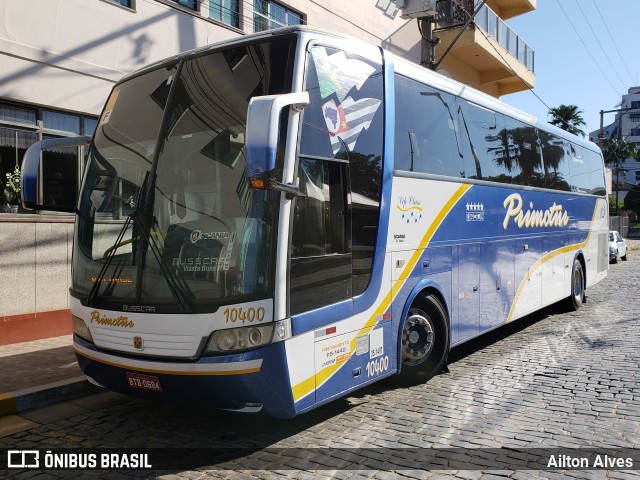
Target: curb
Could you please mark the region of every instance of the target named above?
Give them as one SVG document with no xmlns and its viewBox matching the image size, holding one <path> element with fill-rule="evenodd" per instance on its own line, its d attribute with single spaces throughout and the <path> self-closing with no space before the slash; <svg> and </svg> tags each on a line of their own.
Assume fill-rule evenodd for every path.
<svg viewBox="0 0 640 480">
<path fill-rule="evenodd" d="M 70 379 L 56 382 L 7 393 L 0 393 L 0 417 L 19 413 L 28 410 L 39 408 L 66 401 L 92 393 L 103 391 L 102 389 L 89 383 L 84 376 L 81 376 Z"/>
</svg>

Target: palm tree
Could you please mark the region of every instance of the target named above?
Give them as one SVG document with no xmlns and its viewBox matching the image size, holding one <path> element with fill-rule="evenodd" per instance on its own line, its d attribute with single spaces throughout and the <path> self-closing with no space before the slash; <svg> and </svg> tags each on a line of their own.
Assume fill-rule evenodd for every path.
<svg viewBox="0 0 640 480">
<path fill-rule="evenodd" d="M 606 164 L 613 164 L 618 165 L 628 159 L 636 160 L 636 159 L 640 158 L 640 153 L 635 144 L 629 143 L 622 139 L 613 138 L 605 140 L 603 148 L 604 159 Z"/>
<path fill-rule="evenodd" d="M 582 112 L 576 105 L 567 105 L 561 104 L 560 106 L 550 109 L 549 114 L 552 118 L 550 122 L 551 124 L 556 126 L 575 135 L 585 136 L 587 134 L 579 127 L 586 125 L 586 123 L 582 117 Z"/>
</svg>

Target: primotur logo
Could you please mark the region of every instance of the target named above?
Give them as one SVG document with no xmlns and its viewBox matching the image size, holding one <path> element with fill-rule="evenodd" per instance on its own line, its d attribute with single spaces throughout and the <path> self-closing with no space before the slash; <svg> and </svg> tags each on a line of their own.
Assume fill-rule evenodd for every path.
<svg viewBox="0 0 640 480">
<path fill-rule="evenodd" d="M 115 318 L 111 318 L 103 316 L 97 310 L 91 311 L 91 323 L 96 323 L 100 325 L 105 325 L 117 327 L 129 328 L 133 328 L 134 322 L 130 320 L 125 316 L 120 316 Z"/>
</svg>

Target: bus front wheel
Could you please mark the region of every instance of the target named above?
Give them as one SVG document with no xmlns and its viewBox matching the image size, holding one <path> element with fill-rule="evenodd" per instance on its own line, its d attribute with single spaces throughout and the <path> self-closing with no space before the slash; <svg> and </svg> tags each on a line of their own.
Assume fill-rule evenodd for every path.
<svg viewBox="0 0 640 480">
<path fill-rule="evenodd" d="M 581 262 L 577 258 L 574 262 L 571 277 L 571 293 L 566 302 L 567 307 L 571 310 L 574 311 L 579 309 L 584 301 L 585 295 L 585 288 L 584 290 L 585 283 L 583 267 Z"/>
<path fill-rule="evenodd" d="M 446 310 L 438 298 L 431 294 L 415 301 L 410 308 L 402 330 L 401 349 L 401 367 L 400 374 L 392 379 L 398 384 L 405 385 L 424 383 L 438 373 L 444 366 L 449 348 L 449 333 Z"/>
</svg>

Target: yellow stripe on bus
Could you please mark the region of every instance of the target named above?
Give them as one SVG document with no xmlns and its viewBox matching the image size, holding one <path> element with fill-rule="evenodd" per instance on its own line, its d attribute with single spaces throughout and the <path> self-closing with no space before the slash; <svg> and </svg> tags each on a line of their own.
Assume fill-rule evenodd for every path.
<svg viewBox="0 0 640 480">
<path fill-rule="evenodd" d="M 544 263 L 561 254 L 568 253 L 572 251 L 576 251 L 580 249 L 585 248 L 589 241 L 591 234 L 598 204 L 596 200 L 590 225 L 590 229 L 586 239 L 582 242 L 562 247 L 548 253 L 536 261 L 521 281 L 512 303 L 506 323 L 511 322 L 515 310 L 516 304 L 523 290 L 527 280 L 534 271 L 541 267 Z"/>
<path fill-rule="evenodd" d="M 393 291 L 398 292 L 406 281 L 409 275 L 422 255 L 422 251 L 426 248 L 435 233 L 451 210 L 459 200 L 473 185 L 464 184 L 460 186 L 444 206 L 438 214 L 423 237 L 407 264 L 402 274 L 384 298 L 366 323 L 354 336 L 350 342 L 351 356 L 355 351 L 355 344 L 357 336 L 365 333 L 369 333 L 375 326 L 377 322 L 377 318 L 387 311 L 393 300 Z M 335 364 L 324 368 L 312 376 L 293 386 L 292 391 L 293 397 L 296 402 L 308 395 L 321 386 L 343 366 L 346 362 Z"/>
</svg>

